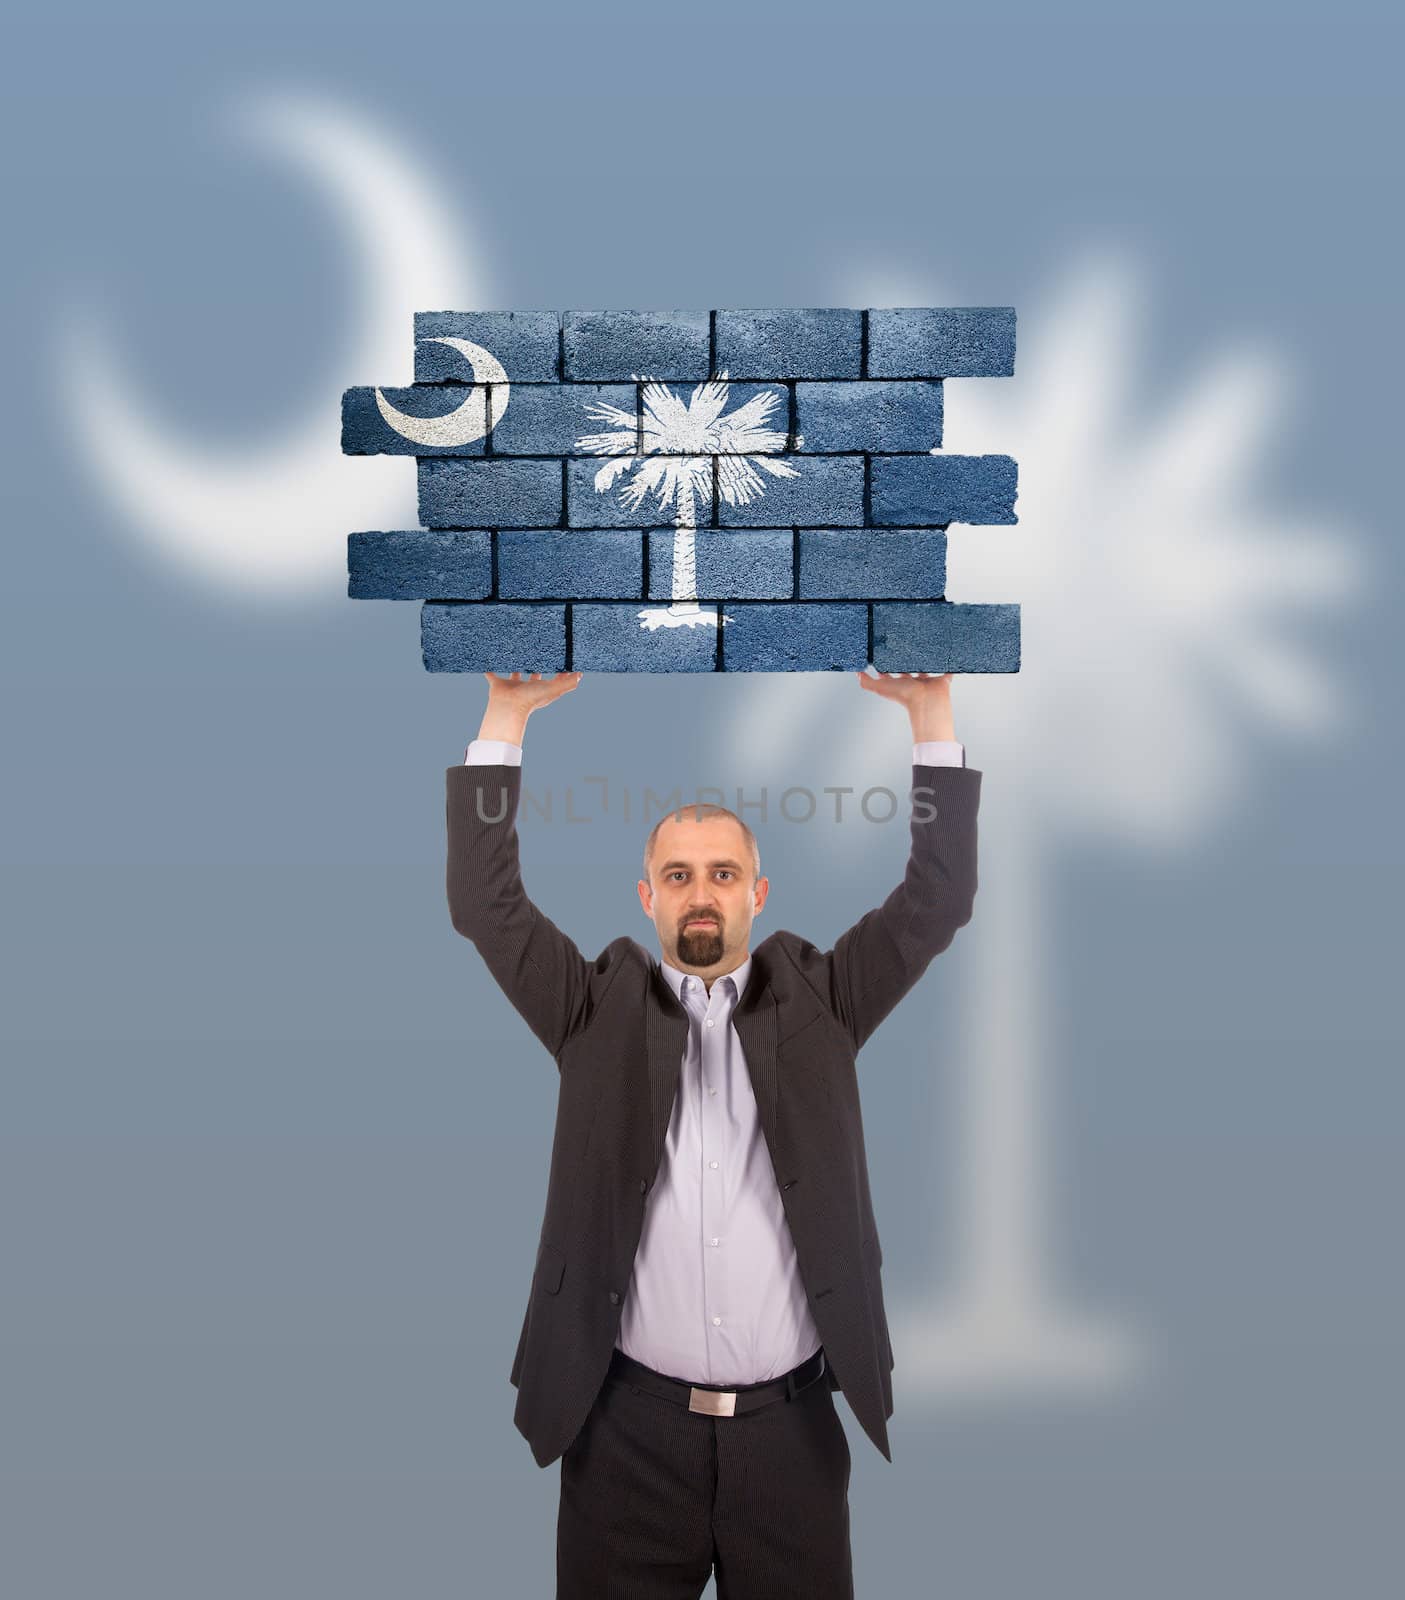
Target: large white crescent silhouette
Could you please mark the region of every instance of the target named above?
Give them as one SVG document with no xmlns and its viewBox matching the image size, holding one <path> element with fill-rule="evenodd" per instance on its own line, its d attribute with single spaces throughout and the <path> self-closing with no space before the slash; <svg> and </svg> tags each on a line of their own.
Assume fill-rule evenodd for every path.
<svg viewBox="0 0 1405 1600">
<path fill-rule="evenodd" d="M 413 348 L 413 313 L 423 308 L 486 303 L 481 286 L 472 281 L 445 202 L 426 184 L 415 161 L 366 119 L 333 102 L 302 96 L 261 97 L 236 109 L 232 126 L 303 169 L 334 197 L 353 237 L 352 255 L 363 279 L 362 301 L 348 345 L 313 387 L 325 399 L 308 414 L 278 426 L 272 441 L 261 445 L 211 447 L 173 433 L 135 396 L 120 369 L 111 344 L 91 311 L 70 310 L 59 325 L 56 379 L 64 432 L 86 456 L 99 482 L 140 535 L 175 562 L 223 589 L 237 588 L 272 600 L 313 589 L 344 593 L 347 533 L 357 528 L 418 527 L 413 475 L 407 478 L 404 457 L 344 458 L 340 450 L 337 403 L 342 392 L 373 374 L 402 371 Z"/>
<path fill-rule="evenodd" d="M 409 415 L 392 406 L 379 387 L 374 392 L 381 416 L 394 431 L 415 443 L 444 448 L 450 448 L 475 441 L 496 425 L 507 406 L 510 392 L 507 374 L 498 359 L 482 347 L 463 339 L 446 336 L 431 336 L 418 342 L 438 342 L 454 349 L 471 363 L 475 386 L 457 408 L 439 417 L 422 418 Z M 483 402 L 483 387 L 487 384 L 493 417 L 488 418 L 488 405 Z"/>
</svg>

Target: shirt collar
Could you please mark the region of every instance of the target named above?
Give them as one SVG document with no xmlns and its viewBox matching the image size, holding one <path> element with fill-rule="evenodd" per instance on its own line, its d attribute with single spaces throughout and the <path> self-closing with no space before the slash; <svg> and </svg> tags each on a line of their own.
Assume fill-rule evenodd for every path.
<svg viewBox="0 0 1405 1600">
<path fill-rule="evenodd" d="M 753 959 L 749 954 L 742 963 L 730 972 L 714 980 L 714 984 L 731 979 L 735 989 L 735 998 L 739 1001 L 745 989 Z M 681 1001 L 681 991 L 684 978 L 698 975 L 685 973 L 662 959 L 660 965 L 663 973 L 676 997 Z"/>
</svg>

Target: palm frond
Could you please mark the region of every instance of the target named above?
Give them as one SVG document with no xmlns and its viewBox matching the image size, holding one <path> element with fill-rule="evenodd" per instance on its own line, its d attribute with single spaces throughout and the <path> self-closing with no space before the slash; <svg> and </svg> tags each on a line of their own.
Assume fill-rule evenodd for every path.
<svg viewBox="0 0 1405 1600">
<path fill-rule="evenodd" d="M 576 440 L 575 448 L 586 453 L 616 455 L 634 453 L 637 441 L 635 431 L 631 428 L 628 432 L 620 431 L 585 436 Z"/>
<path fill-rule="evenodd" d="M 617 427 L 633 431 L 636 426 L 636 417 L 634 412 L 627 412 L 609 402 L 592 402 L 585 407 L 586 414 L 596 420 L 612 422 Z"/>
<path fill-rule="evenodd" d="M 593 482 L 597 492 L 605 492 L 611 487 L 617 477 L 629 469 L 632 463 L 629 459 L 617 457 L 605 463 L 595 474 Z"/>
<path fill-rule="evenodd" d="M 666 458 L 656 457 L 637 460 L 634 478 L 621 490 L 621 499 L 632 509 L 637 509 L 648 492 L 666 478 Z"/>
<path fill-rule="evenodd" d="M 724 499 L 730 504 L 745 504 L 762 492 L 762 481 L 750 464 L 750 457 L 721 455 L 718 459 L 718 488 Z"/>
<path fill-rule="evenodd" d="M 722 419 L 720 426 L 724 431 L 742 432 L 765 427 L 772 411 L 779 402 L 780 396 L 775 390 L 759 393 Z"/>
<path fill-rule="evenodd" d="M 647 439 L 650 435 L 662 437 L 667 435 L 669 431 L 687 427 L 689 422 L 687 408 L 682 400 L 664 385 L 655 383 L 647 385 L 642 392 L 643 414 L 643 428 Z"/>
</svg>

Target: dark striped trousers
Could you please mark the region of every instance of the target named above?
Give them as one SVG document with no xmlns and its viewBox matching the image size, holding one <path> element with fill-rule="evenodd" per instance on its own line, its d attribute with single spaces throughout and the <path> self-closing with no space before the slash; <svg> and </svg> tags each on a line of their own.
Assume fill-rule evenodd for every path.
<svg viewBox="0 0 1405 1600">
<path fill-rule="evenodd" d="M 715 1569 L 717 1600 L 853 1600 L 848 1501 L 850 1451 L 827 1375 L 801 1391 L 740 1416 L 720 1417 L 697 1413 L 613 1375 L 612 1368 L 580 1432 L 562 1456 L 557 1539 L 557 1600 L 697 1600 Z"/>
</svg>

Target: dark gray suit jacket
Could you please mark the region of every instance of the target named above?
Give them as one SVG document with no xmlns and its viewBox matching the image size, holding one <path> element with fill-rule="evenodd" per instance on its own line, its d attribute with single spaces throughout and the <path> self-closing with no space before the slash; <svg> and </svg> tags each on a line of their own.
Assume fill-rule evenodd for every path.
<svg viewBox="0 0 1405 1600">
<path fill-rule="evenodd" d="M 688 1017 L 650 953 L 629 936 L 615 939 L 592 961 L 528 898 L 520 878 L 517 824 L 521 767 L 488 763 L 447 769 L 447 886 L 453 928 L 473 942 L 500 986 L 558 1065 L 560 1083 L 547 1198 L 527 1307 L 509 1380 L 519 1389 L 514 1420 L 543 1468 L 559 1457 L 577 1435 L 603 1382 L 618 1333 L 648 1196 L 660 1164 L 687 1040 Z M 733 1013 L 813 1315 L 830 1365 L 832 1388 L 842 1390 L 861 1425 L 887 1459 L 893 1360 L 881 1290 L 882 1253 L 871 1204 L 855 1059 L 860 1047 L 970 918 L 977 884 L 977 820 L 981 772 L 963 767 L 913 766 L 909 858 L 903 882 L 824 952 L 795 933 L 777 929 L 753 949 L 749 984 Z"/>
</svg>

